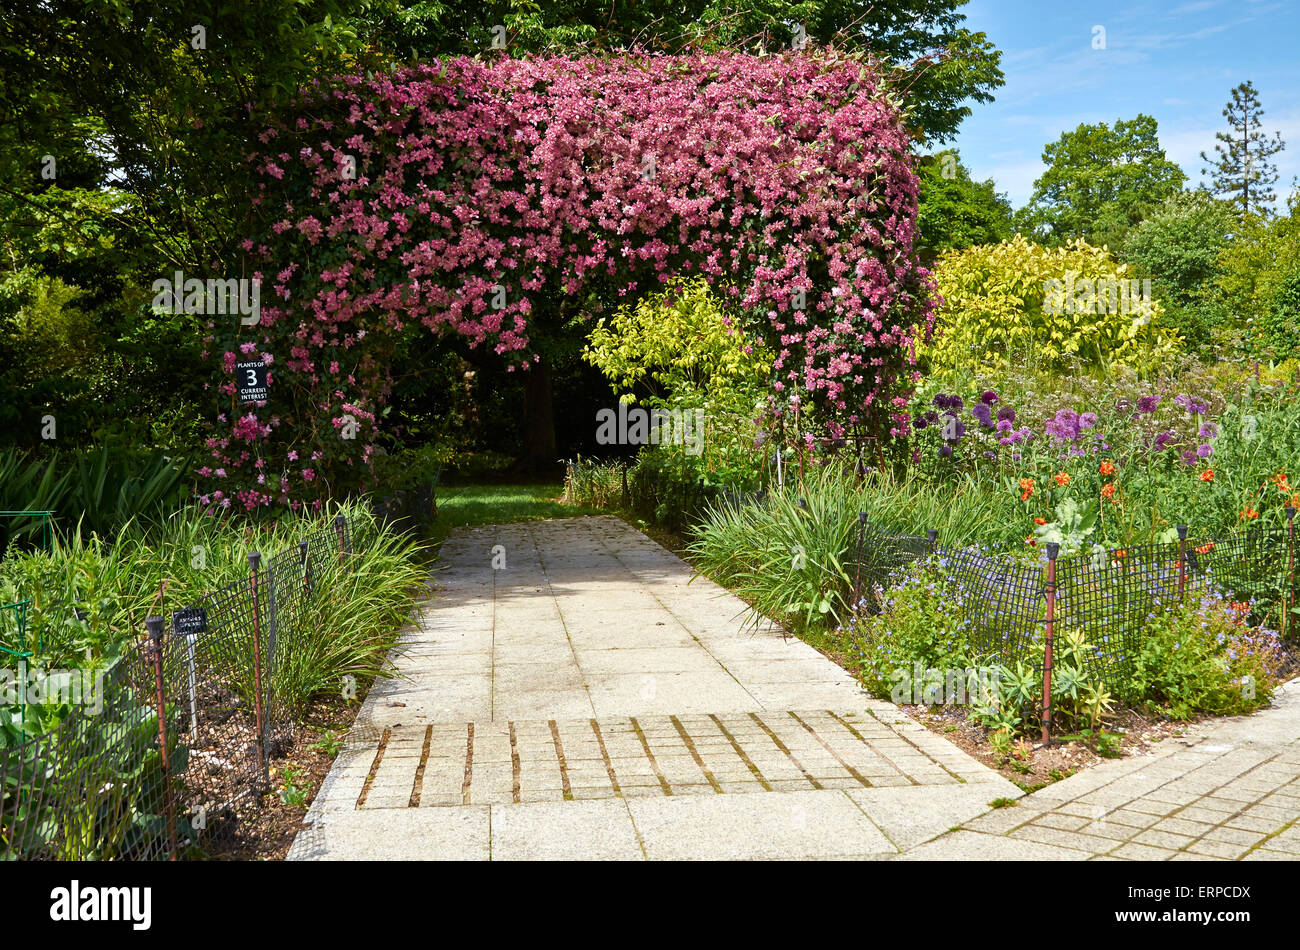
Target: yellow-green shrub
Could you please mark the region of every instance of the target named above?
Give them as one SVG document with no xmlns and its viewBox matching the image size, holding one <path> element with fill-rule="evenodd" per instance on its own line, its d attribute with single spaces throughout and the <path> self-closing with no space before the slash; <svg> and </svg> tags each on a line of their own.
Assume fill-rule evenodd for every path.
<svg viewBox="0 0 1300 950">
<path fill-rule="evenodd" d="M 949 252 L 936 264 L 935 277 L 942 304 L 939 314 L 940 329 L 934 340 L 920 350 L 940 373 L 1026 360 L 1049 369 L 1077 361 L 1087 364 L 1123 364 L 1143 368 L 1167 357 L 1179 343 L 1176 333 L 1162 322 L 1162 309 L 1152 296 L 1149 282 L 1137 282 L 1127 265 L 1116 263 L 1106 249 L 1080 242 L 1057 248 L 1041 247 L 1018 235 L 1010 241 Z"/>
</svg>

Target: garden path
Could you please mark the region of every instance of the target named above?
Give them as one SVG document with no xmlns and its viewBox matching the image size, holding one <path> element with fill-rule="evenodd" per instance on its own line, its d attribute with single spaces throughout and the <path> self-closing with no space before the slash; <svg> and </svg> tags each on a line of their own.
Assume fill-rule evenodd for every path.
<svg viewBox="0 0 1300 950">
<path fill-rule="evenodd" d="M 847 673 L 806 644 L 770 626 L 745 630 L 743 601 L 693 572 L 682 560 L 616 518 L 590 517 L 455 530 L 444 545 L 440 595 L 429 601 L 390 658 L 395 676 L 374 685 L 290 852 L 289 859 L 1142 859 L 1300 859 L 1300 680 L 1283 687 L 1270 708 L 1249 717 L 1210 723 L 1163 743 L 1155 755 L 1107 762 L 1028 795 L 891 705 L 864 695 Z"/>
<path fill-rule="evenodd" d="M 1015 805 L 989 812 L 908 853 L 910 859 L 1000 858 L 1135 860 L 1300 860 L 1300 678 L 1279 689 L 1271 706 L 1250 716 L 1206 722 L 1178 738 L 1163 741 L 1155 754 L 1103 763 L 1020 799 Z"/>
<path fill-rule="evenodd" d="M 617 518 L 589 517 L 455 530 L 444 544 L 439 596 L 429 601 L 390 658 L 395 677 L 375 683 L 294 844 L 290 859 L 766 859 L 891 857 L 988 810 L 992 799 L 1018 797 L 1021 790 L 888 704 L 865 696 L 848 673 L 806 644 L 773 628 L 745 629 L 743 601 L 693 572 L 682 560 Z"/>
</svg>

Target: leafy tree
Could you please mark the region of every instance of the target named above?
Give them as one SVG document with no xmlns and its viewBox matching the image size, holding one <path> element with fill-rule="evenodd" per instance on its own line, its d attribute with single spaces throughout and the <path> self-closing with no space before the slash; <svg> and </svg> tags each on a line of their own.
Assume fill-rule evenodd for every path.
<svg viewBox="0 0 1300 950">
<path fill-rule="evenodd" d="M 1213 282 L 1220 272 L 1219 256 L 1230 240 L 1238 234 L 1240 227 L 1231 204 L 1215 198 L 1206 191 L 1198 190 L 1174 194 L 1156 211 L 1128 234 L 1120 257 L 1141 276 L 1152 278 L 1158 296 L 1167 306 L 1169 323 L 1176 327 L 1190 348 L 1203 349 L 1212 346 L 1215 329 L 1221 323 L 1223 314 Z"/>
<path fill-rule="evenodd" d="M 1052 245 L 1082 240 L 1097 246 L 1119 247 L 1127 231 L 1171 195 L 1180 190 L 1186 177 L 1177 164 L 1168 159 L 1158 140 L 1156 119 L 1141 113 L 1132 120 L 1117 120 L 1113 127 L 1104 123 L 1082 124 L 1045 147 L 1042 158 L 1049 168 L 1036 182 L 1030 201 L 1017 217 L 1020 230 L 1033 232 Z"/>
<path fill-rule="evenodd" d="M 954 136 L 961 121 L 971 113 L 970 103 L 992 101 L 992 92 L 1003 84 L 999 52 L 984 34 L 963 29 L 965 0 L 647 0 L 556 0 L 544 3 L 522 0 L 402 2 L 378 5 L 363 17 L 362 33 L 400 55 L 477 54 L 493 47 L 494 27 L 503 26 L 505 49 L 512 53 L 614 50 L 638 47 L 674 53 L 688 48 L 708 52 L 730 49 L 773 52 L 806 43 L 870 52 L 892 68 L 894 86 L 903 93 L 913 129 L 925 141 L 945 141 Z"/>
<path fill-rule="evenodd" d="M 142 398 L 170 409 L 152 414 L 180 442 L 195 419 L 204 381 L 196 371 L 202 330 L 191 317 L 154 314 L 147 289 L 155 278 L 179 268 L 189 276 L 240 276 L 235 248 L 247 227 L 250 189 L 247 162 L 266 119 L 257 110 L 287 97 L 310 78 L 353 67 L 366 50 L 339 13 L 356 6 L 321 0 L 215 6 L 186 0 L 148 4 L 103 0 L 18 0 L 6 4 L 0 19 L 0 239 L 4 252 L 0 267 L 0 388 L 16 439 L 35 430 L 40 411 L 54 411 L 64 435 L 103 429 L 145 440 L 170 434 L 151 430 L 137 407 Z M 81 336 L 82 353 L 70 367 L 43 359 L 47 341 L 88 319 L 99 333 Z M 68 293 L 38 295 L 42 287 L 67 287 Z"/>
<path fill-rule="evenodd" d="M 1275 359 L 1283 360 L 1300 355 L 1300 335 L 1296 332 L 1300 324 L 1300 265 L 1293 265 L 1281 278 L 1272 290 L 1265 309 L 1258 322 L 1252 335 L 1256 348 L 1256 355 L 1266 353 Z"/>
<path fill-rule="evenodd" d="M 1184 304 L 1191 302 L 1208 282 L 1218 274 L 1218 254 L 1239 229 L 1230 204 L 1216 199 L 1207 192 L 1198 190 L 1176 193 L 1128 234 L 1120 257 L 1142 275 L 1154 278 L 1163 299 Z"/>
<path fill-rule="evenodd" d="M 746 483 L 755 476 L 755 421 L 765 409 L 773 355 L 757 334 L 745 334 L 705 279 L 697 277 L 618 309 L 611 317 L 600 319 L 592 330 L 583 358 L 599 369 L 626 401 L 688 414 L 704 412 L 701 445 L 661 444 L 652 452 L 659 456 L 655 463 L 679 484 L 694 485 L 698 479 L 729 484 Z"/>
<path fill-rule="evenodd" d="M 1201 159 L 1210 164 L 1202 173 L 1211 175 L 1215 192 L 1229 196 L 1242 220 L 1252 214 L 1266 214 L 1276 195 L 1271 186 L 1278 180 L 1277 167 L 1269 160 L 1286 146 L 1279 132 L 1271 140 L 1260 129 L 1263 110 L 1253 83 L 1247 81 L 1234 88 L 1222 114 L 1228 121 L 1230 131 L 1216 133 L 1215 160 L 1202 151 Z"/>
<path fill-rule="evenodd" d="M 1300 253 L 1300 190 L 1288 198 L 1288 214 L 1269 218 L 1251 214 L 1238 226 L 1236 236 L 1220 250 L 1212 297 L 1223 311 L 1225 343 L 1238 347 L 1249 355 L 1260 356 L 1261 335 L 1256 329 L 1262 321 L 1272 321 L 1276 314 L 1286 314 L 1286 308 L 1276 309 L 1273 302 L 1287 296 L 1284 286 L 1288 283 Z M 1284 325 L 1284 331 L 1295 335 L 1295 325 Z"/>
<path fill-rule="evenodd" d="M 959 250 L 973 245 L 998 243 L 1011 237 L 1012 211 L 1007 197 L 997 192 L 993 180 L 974 182 L 954 150 L 920 157 L 918 164 L 920 187 L 918 222 L 921 236 L 919 246 L 923 261 L 929 264 L 941 253 L 948 250 Z"/>
</svg>

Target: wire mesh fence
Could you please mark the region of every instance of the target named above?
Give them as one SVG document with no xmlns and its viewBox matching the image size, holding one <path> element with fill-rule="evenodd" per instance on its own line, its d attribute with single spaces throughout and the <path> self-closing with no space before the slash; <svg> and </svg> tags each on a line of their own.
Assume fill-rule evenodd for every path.
<svg viewBox="0 0 1300 950">
<path fill-rule="evenodd" d="M 950 601 L 969 631 L 971 652 L 1007 663 L 1026 662 L 1043 669 L 1038 653 L 1046 639 L 1049 601 L 1055 631 L 1076 630 L 1093 648 L 1089 661 L 1093 671 L 1112 688 L 1128 673 L 1142 646 L 1143 631 L 1151 615 L 1164 607 L 1211 595 L 1239 600 L 1258 621 L 1272 620 L 1283 634 L 1295 636 L 1296 548 L 1293 509 L 1288 509 L 1287 529 L 1246 528 L 1220 540 L 1188 539 L 1184 527 L 1177 542 L 1117 548 L 1098 547 L 1057 560 L 1055 551 L 1031 560 L 975 547 L 949 548 L 939 544 L 933 531 L 926 537 L 886 532 L 861 517 L 853 559 L 854 601 L 873 608 L 876 592 L 887 589 L 898 572 L 928 554 L 933 569 L 952 594 Z"/>
<path fill-rule="evenodd" d="M 105 669 L 60 671 L 29 668 L 30 651 L 0 652 L 0 659 L 16 661 L 16 670 L 0 670 L 0 860 L 23 859 L 102 860 L 180 858 L 222 840 L 253 810 L 269 787 L 268 767 L 292 725 L 274 687 L 278 672 L 293 662 L 294 641 L 309 630 L 320 604 L 348 579 L 351 554 L 376 541 L 372 524 L 356 530 L 341 514 L 291 548 L 265 560 L 253 553 L 247 575 L 167 618 L 149 618 L 145 635 Z"/>
</svg>

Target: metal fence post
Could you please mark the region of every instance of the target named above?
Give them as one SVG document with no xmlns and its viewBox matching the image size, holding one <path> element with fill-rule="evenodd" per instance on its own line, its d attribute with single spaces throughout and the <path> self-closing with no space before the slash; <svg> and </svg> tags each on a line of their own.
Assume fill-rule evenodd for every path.
<svg viewBox="0 0 1300 950">
<path fill-rule="evenodd" d="M 1289 505 L 1284 508 L 1288 520 L 1287 561 L 1287 588 L 1284 600 L 1286 606 L 1285 631 L 1285 636 L 1290 639 L 1294 633 L 1295 558 L 1294 554 L 1295 530 L 1294 524 L 1296 511 L 1295 507 Z"/>
<path fill-rule="evenodd" d="M 1056 563 L 1060 545 L 1056 542 L 1048 542 L 1046 546 L 1048 560 L 1046 570 L 1046 606 L 1044 656 L 1042 724 L 1041 729 L 1041 741 L 1044 746 L 1050 745 L 1050 736 L 1052 705 L 1052 659 L 1055 613 L 1056 589 Z"/>
<path fill-rule="evenodd" d="M 299 543 L 300 563 L 302 570 L 304 590 L 307 597 L 310 597 L 312 592 L 312 582 L 309 558 L 309 542 L 304 540 Z"/>
<path fill-rule="evenodd" d="M 1185 603 L 1186 573 L 1186 540 L 1189 526 L 1181 524 L 1176 527 L 1179 539 L 1178 546 L 1178 563 L 1179 567 L 1178 592 L 1180 603 Z"/>
<path fill-rule="evenodd" d="M 862 596 L 861 585 L 861 572 L 867 515 L 866 511 L 860 511 L 858 519 L 858 529 L 855 556 L 855 569 L 853 595 L 853 600 L 855 608 Z"/>
<path fill-rule="evenodd" d="M 161 616 L 146 617 L 146 627 L 148 634 L 146 649 L 154 673 L 156 710 L 158 725 L 161 763 L 164 777 L 164 810 L 169 842 L 169 860 L 175 861 L 177 857 L 177 842 L 167 729 L 165 692 L 162 667 L 164 620 Z"/>
<path fill-rule="evenodd" d="M 339 557 L 341 566 L 347 563 L 348 549 L 346 534 L 346 518 L 341 512 L 336 516 L 335 525 L 339 543 Z"/>
<path fill-rule="evenodd" d="M 256 744 L 258 759 L 258 767 L 263 776 L 264 781 L 269 782 L 268 766 L 265 755 L 262 691 L 261 650 L 261 624 L 259 594 L 259 572 L 261 556 L 259 552 L 249 552 L 248 561 L 251 573 L 251 585 L 253 616 L 253 656 Z"/>
</svg>

